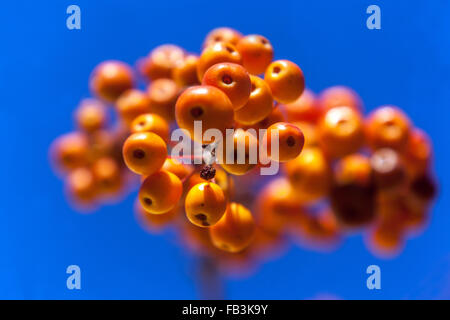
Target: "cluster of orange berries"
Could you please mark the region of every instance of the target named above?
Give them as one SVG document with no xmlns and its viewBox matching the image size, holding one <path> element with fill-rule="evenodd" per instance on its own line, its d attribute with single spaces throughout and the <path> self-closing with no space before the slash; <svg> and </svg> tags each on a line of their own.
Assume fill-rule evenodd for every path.
<svg viewBox="0 0 450 320">
<path fill-rule="evenodd" d="M 90 90 L 99 100 L 84 100 L 76 112 L 76 121 L 80 131 L 64 136 L 56 141 L 53 149 L 53 159 L 67 175 L 68 190 L 79 201 L 90 202 L 102 195 L 111 195 L 125 185 L 126 168 L 139 175 L 141 184 L 135 209 L 141 220 L 153 230 L 174 224 L 180 227 L 183 242 L 225 261 L 249 261 L 283 240 L 289 230 L 317 243 L 335 243 L 345 229 L 370 226 L 373 243 L 384 249 L 397 248 L 408 230 L 422 224 L 426 217 L 427 207 L 434 194 L 434 183 L 430 177 L 431 144 L 425 133 L 413 127 L 407 116 L 397 108 L 389 106 L 378 108 L 365 120 L 362 114 L 362 104 L 356 93 L 346 87 L 334 87 L 326 90 L 317 97 L 305 87 L 303 72 L 295 63 L 287 60 L 273 61 L 274 52 L 270 41 L 261 35 L 244 35 L 230 28 L 217 28 L 207 35 L 200 55 L 190 54 L 176 45 L 163 45 L 156 48 L 138 62 L 138 72 L 149 83 L 145 91 L 136 87 L 136 78 L 131 67 L 119 61 L 106 61 L 96 67 L 90 78 Z M 189 164 L 168 154 L 173 144 L 169 137 L 175 127 L 183 128 L 195 142 L 205 147 L 213 145 L 227 156 L 229 146 L 213 137 L 203 135 L 195 137 L 194 121 L 202 121 L 202 133 L 209 129 L 214 129 L 226 136 L 227 129 L 235 129 L 232 138 L 234 145 L 232 159 L 236 160 L 237 145 L 245 146 L 244 162 Z M 259 149 L 261 140 L 266 143 L 269 158 L 282 164 L 282 175 L 261 188 L 264 178 L 255 179 L 256 169 L 267 166 L 259 157 L 252 162 L 251 150 Z M 112 104 L 118 115 L 118 123 L 115 129 L 106 129 L 107 113 L 102 103 Z M 271 154 L 272 130 L 277 132 L 279 151 L 276 155 Z M 245 134 L 247 129 L 268 129 L 263 136 Z M 257 195 L 247 190 L 259 188 Z"/>
</svg>

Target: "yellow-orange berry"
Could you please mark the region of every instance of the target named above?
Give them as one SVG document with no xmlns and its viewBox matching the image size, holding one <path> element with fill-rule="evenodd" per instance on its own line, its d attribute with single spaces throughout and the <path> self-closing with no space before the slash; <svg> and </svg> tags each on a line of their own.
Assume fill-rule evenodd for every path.
<svg viewBox="0 0 450 320">
<path fill-rule="evenodd" d="M 215 87 L 209 86 L 195 86 L 187 89 L 181 94 L 177 101 L 175 111 L 177 124 L 180 128 L 185 129 L 190 133 L 191 138 L 203 143 L 210 143 L 215 139 L 204 139 L 203 134 L 207 129 L 217 129 L 224 135 L 227 128 L 233 128 L 233 108 L 231 103 L 225 93 Z M 202 129 L 202 137 L 194 137 L 194 121 L 201 121 Z"/>
<path fill-rule="evenodd" d="M 174 115 L 175 105 L 180 92 L 179 88 L 173 80 L 169 79 L 159 79 L 152 82 L 147 89 L 147 93 L 150 100 L 150 107 L 149 111 L 159 115 L 169 122 L 174 121 Z"/>
<path fill-rule="evenodd" d="M 163 139 L 156 134 L 151 132 L 143 132 L 139 133 L 134 133 L 128 137 L 123 146 L 123 158 L 128 168 L 135 173 L 143 175 L 149 175 L 158 171 L 163 165 L 167 155 L 167 148 Z"/>
<path fill-rule="evenodd" d="M 351 108 L 357 112 L 361 113 L 363 108 L 361 100 L 357 93 L 351 89 L 347 87 L 343 86 L 333 86 L 322 91 L 319 96 L 317 102 L 320 109 L 325 112 L 335 107 L 339 107 L 346 106 Z"/>
<path fill-rule="evenodd" d="M 366 125 L 366 136 L 369 146 L 374 149 L 383 148 L 391 148 L 400 151 L 404 149 L 407 145 L 409 137 L 411 124 L 409 118 L 398 108 L 391 106 L 384 106 L 378 108 L 369 115 Z"/>
<path fill-rule="evenodd" d="M 169 125 L 166 120 L 156 114 L 146 113 L 140 115 L 133 120 L 131 124 L 131 133 L 148 132 L 152 132 L 160 136 L 167 144 L 169 141 Z"/>
<path fill-rule="evenodd" d="M 235 47 L 235 46 L 229 43 L 219 42 L 205 48 L 202 53 L 199 59 L 197 66 L 197 76 L 200 82 L 202 80 L 204 75 L 207 70 L 212 66 L 218 63 L 228 62 L 238 64 L 242 64 L 242 60 L 241 56 Z"/>
<path fill-rule="evenodd" d="M 170 172 L 174 174 L 180 179 L 182 179 L 189 175 L 193 169 L 190 165 L 186 164 L 184 164 L 175 159 L 167 158 L 164 163 L 162 169 L 163 170 Z"/>
<path fill-rule="evenodd" d="M 226 203 L 226 198 L 222 190 L 217 184 L 209 182 L 205 182 L 196 185 L 190 189 L 186 196 L 185 207 L 187 218 L 194 224 L 201 227 L 209 227 L 217 223 L 223 215 L 226 209 L 227 201 Z"/>
<path fill-rule="evenodd" d="M 184 59 L 185 53 L 183 49 L 178 46 L 171 44 L 166 44 L 157 47 L 150 52 L 149 56 L 143 59 L 140 68 L 141 73 L 149 79 L 153 81 L 158 79 L 165 78 L 171 78 L 173 69 Z"/>
<path fill-rule="evenodd" d="M 208 33 L 204 41 L 203 46 L 204 48 L 219 42 L 231 43 L 232 45 L 236 45 L 241 38 L 242 38 L 242 34 L 236 30 L 228 27 L 222 27 L 214 29 Z"/>
<path fill-rule="evenodd" d="M 95 180 L 98 187 L 98 191 L 103 194 L 113 194 L 120 190 L 122 183 L 122 178 L 120 168 L 116 160 L 110 157 L 104 157 L 95 161 L 92 166 L 92 171 Z"/>
<path fill-rule="evenodd" d="M 249 245 L 253 238 L 255 230 L 255 223 L 251 213 L 247 208 L 240 204 L 232 202 L 228 207 L 221 219 L 213 226 L 209 230 L 212 243 L 218 248 L 230 252 L 239 252 L 246 248 Z"/>
<path fill-rule="evenodd" d="M 267 117 L 271 112 L 273 108 L 273 100 L 270 88 L 264 80 L 256 76 L 250 76 L 252 86 L 252 90 L 249 98 L 247 102 L 244 106 L 237 110 L 235 110 L 234 117 L 236 121 L 242 124 L 247 125 L 253 125 Z"/>
<path fill-rule="evenodd" d="M 128 125 L 138 116 L 142 114 L 150 112 L 150 100 L 145 92 L 135 89 L 131 89 L 123 93 L 118 99 L 116 103 L 116 108 L 119 115 L 122 120 Z"/>
<path fill-rule="evenodd" d="M 335 183 L 342 185 L 345 184 L 354 184 L 362 186 L 368 186 L 371 182 L 372 174 L 372 170 L 369 158 L 362 154 L 353 154 L 347 156 L 343 158 L 336 164 L 335 175 Z"/>
<path fill-rule="evenodd" d="M 332 157 L 341 157 L 358 151 L 364 145 L 364 130 L 363 121 L 359 113 L 348 107 L 335 107 L 328 111 L 319 122 L 318 127 L 318 139 L 320 145 L 326 154 Z"/>
<path fill-rule="evenodd" d="M 279 60 L 274 62 L 273 62 L 268 66 L 264 76 L 264 79 L 270 87 L 272 94 L 275 100 L 281 103 L 291 103 L 300 97 L 304 90 L 305 84 L 304 76 L 302 70 L 293 62 L 286 60 Z"/>
<path fill-rule="evenodd" d="M 252 74 L 256 75 L 264 73 L 266 69 L 272 61 L 274 55 L 272 46 L 268 39 L 260 35 L 247 35 L 239 40 L 236 47 L 242 57 L 243 62 L 243 66 Z"/>
<path fill-rule="evenodd" d="M 87 138 L 84 134 L 77 132 L 71 132 L 73 133 L 66 134 L 58 138 L 53 142 L 50 153 L 52 160 L 56 166 L 58 171 L 59 170 L 66 172 L 76 168 L 83 166 L 87 164 L 88 158 L 89 146 L 89 142 Z"/>
<path fill-rule="evenodd" d="M 139 191 L 139 199 L 143 208 L 150 213 L 155 214 L 161 214 L 167 212 L 175 207 L 180 199 L 182 194 L 182 184 L 179 178 L 175 174 L 161 170 L 147 177 L 143 182 Z"/>
<path fill-rule="evenodd" d="M 268 128 L 265 134 L 264 138 L 267 143 L 267 153 L 269 157 L 273 160 L 281 162 L 285 162 L 294 159 L 299 155 L 303 148 L 305 139 L 303 133 L 297 126 L 284 122 L 280 122 L 272 125 Z M 275 153 L 274 155 L 272 152 L 274 142 L 273 138 L 278 146 L 278 150 L 274 149 Z"/>
<path fill-rule="evenodd" d="M 84 99 L 80 104 L 77 109 L 75 113 L 75 118 L 77 127 L 84 131 L 88 133 L 92 133 L 101 129 L 106 125 L 108 119 L 108 115 L 105 106 L 101 102 L 94 99 Z"/>
<path fill-rule="evenodd" d="M 210 85 L 216 87 L 225 93 L 230 100 L 235 110 L 236 110 L 244 106 L 247 102 L 250 96 L 252 86 L 249 74 L 241 65 L 230 63 L 220 63 L 214 65 L 208 69 L 203 78 L 202 85 Z"/>
<path fill-rule="evenodd" d="M 180 87 L 190 86 L 200 84 L 197 75 L 197 66 L 199 57 L 191 54 L 187 56 L 179 63 L 177 65 L 172 71 L 172 77 L 176 84 Z"/>
<path fill-rule="evenodd" d="M 287 175 L 299 200 L 305 201 L 311 201 L 316 200 L 328 193 L 331 181 L 331 173 L 330 168 L 324 155 L 319 148 L 304 148 L 300 155 L 294 160 L 287 162 L 285 167 Z"/>
<path fill-rule="evenodd" d="M 118 61 L 111 60 L 103 62 L 96 67 L 92 73 L 90 79 L 90 87 L 92 92 L 97 96 L 109 102 L 113 102 L 124 92 L 134 86 L 134 78 L 130 67 L 125 63 Z"/>
<path fill-rule="evenodd" d="M 299 121 L 304 122 L 317 123 L 321 115 L 321 110 L 318 105 L 316 101 L 317 100 L 313 92 L 309 89 L 305 89 L 299 98 L 293 102 L 283 105 L 283 109 L 285 110 L 287 119 L 290 122 L 295 122 Z"/>
<path fill-rule="evenodd" d="M 238 129 L 233 132 L 233 137 L 226 136 L 226 140 L 221 141 L 218 146 L 216 151 L 217 161 L 225 171 L 235 175 L 243 175 L 255 167 L 258 162 L 258 139 L 251 133 L 242 129 Z M 228 139 L 233 142 L 228 145 L 227 141 Z M 230 147 L 232 143 L 233 148 Z"/>
</svg>

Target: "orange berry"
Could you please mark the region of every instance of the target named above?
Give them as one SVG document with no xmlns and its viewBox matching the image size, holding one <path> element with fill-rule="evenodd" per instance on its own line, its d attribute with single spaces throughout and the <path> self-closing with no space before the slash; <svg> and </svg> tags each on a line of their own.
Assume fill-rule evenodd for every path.
<svg viewBox="0 0 450 320">
<path fill-rule="evenodd" d="M 77 109 L 75 113 L 75 118 L 77 127 L 86 132 L 91 133 L 101 129 L 105 126 L 107 122 L 108 116 L 105 106 L 101 102 L 94 99 L 84 99 L 80 104 Z"/>
<path fill-rule="evenodd" d="M 242 60 L 241 56 L 233 44 L 221 42 L 218 42 L 205 48 L 202 53 L 199 59 L 197 66 L 197 76 L 200 82 L 202 80 L 204 75 L 207 70 L 212 66 L 218 63 L 228 62 L 238 64 L 242 64 Z"/>
<path fill-rule="evenodd" d="M 173 80 L 169 79 L 159 79 L 152 82 L 147 89 L 147 93 L 150 100 L 150 107 L 149 111 L 159 115 L 169 122 L 174 121 L 174 115 L 175 105 L 180 92 L 180 90 Z"/>
<path fill-rule="evenodd" d="M 283 109 L 285 110 L 288 122 L 295 122 L 299 121 L 304 122 L 317 123 L 321 115 L 321 110 L 318 106 L 314 93 L 310 89 L 305 89 L 299 98 L 293 102 L 283 105 Z"/>
<path fill-rule="evenodd" d="M 150 52 L 149 56 L 143 59 L 140 68 L 141 73 L 149 79 L 153 81 L 158 79 L 165 78 L 171 78 L 173 69 L 184 59 L 185 53 L 183 49 L 178 46 L 170 44 L 166 44 L 157 47 Z"/>
<path fill-rule="evenodd" d="M 243 175 L 255 167 L 258 162 L 258 140 L 254 135 L 241 129 L 234 130 L 233 137 L 228 137 L 220 142 L 216 150 L 217 161 L 225 171 L 235 175 Z M 228 139 L 233 139 L 233 148 L 229 147 L 226 141 Z"/>
<path fill-rule="evenodd" d="M 84 203 L 88 203 L 92 201 L 96 197 L 97 193 L 95 181 L 93 173 L 89 168 L 81 167 L 74 170 L 67 176 L 66 181 L 66 187 L 69 194 L 76 202 Z"/>
<path fill-rule="evenodd" d="M 182 179 L 189 175 L 193 169 L 190 165 L 184 164 L 180 162 L 175 159 L 167 158 L 164 163 L 162 169 L 163 170 L 170 172 L 174 174 L 180 179 Z"/>
<path fill-rule="evenodd" d="M 325 208 L 319 212 L 312 214 L 305 214 L 303 219 L 301 220 L 300 227 L 301 234 L 308 242 L 312 242 L 311 245 L 320 247 L 324 245 L 332 245 L 339 241 L 339 227 L 338 222 L 333 212 L 329 208 Z"/>
<path fill-rule="evenodd" d="M 194 121 L 201 121 L 202 127 L 202 134 L 209 129 L 217 129 L 224 135 L 227 128 L 233 128 L 233 108 L 231 103 L 225 93 L 215 87 L 209 86 L 195 86 L 187 89 L 181 94 L 177 101 L 175 109 L 176 119 L 177 123 L 180 128 L 185 129 L 191 134 L 191 139 L 196 139 L 200 142 L 205 143 L 213 142 L 202 137 L 194 137 Z"/>
<path fill-rule="evenodd" d="M 88 161 L 89 143 L 87 138 L 84 134 L 77 132 L 73 132 L 61 136 L 54 141 L 50 150 L 50 154 L 53 161 L 55 165 L 57 170 L 62 170 L 64 173 L 71 170 L 85 165 Z"/>
<path fill-rule="evenodd" d="M 113 194 L 117 192 L 121 188 L 122 184 L 122 178 L 120 168 L 117 162 L 113 158 L 109 157 L 104 157 L 95 161 L 92 166 L 92 172 L 100 193 L 107 194 Z"/>
<path fill-rule="evenodd" d="M 191 188 L 186 196 L 185 203 L 185 211 L 188 219 L 195 225 L 202 227 L 208 227 L 217 223 L 225 212 L 227 203 L 226 198 L 221 188 L 217 184 L 209 182 L 203 182 L 205 183 L 200 183 Z"/>
<path fill-rule="evenodd" d="M 409 118 L 398 108 L 391 106 L 384 106 L 378 108 L 369 115 L 366 126 L 366 134 L 368 145 L 374 149 L 383 148 L 391 148 L 399 151 L 404 149 L 407 145 L 409 137 L 411 124 Z"/>
<path fill-rule="evenodd" d="M 182 184 L 180 180 L 177 176 L 170 172 L 161 170 L 148 176 L 143 182 L 139 191 L 139 199 L 141 204 L 146 211 L 153 214 L 161 214 L 167 212 L 175 207 L 180 199 L 182 194 Z"/>
<path fill-rule="evenodd" d="M 361 113 L 363 108 L 361 100 L 357 93 L 351 89 L 347 87 L 343 86 L 333 86 L 322 91 L 319 96 L 317 102 L 320 109 L 324 112 L 326 112 L 332 108 L 346 106 L 351 108 L 357 112 Z"/>
<path fill-rule="evenodd" d="M 405 169 L 397 152 L 391 149 L 383 148 L 375 151 L 371 156 L 370 161 L 372 169 L 375 184 L 381 189 L 384 190 L 390 189 L 391 190 L 395 190 L 400 187 L 406 182 L 406 178 Z"/>
<path fill-rule="evenodd" d="M 417 128 L 416 128 L 411 131 L 406 148 L 403 155 L 405 165 L 411 176 L 417 176 L 425 174 L 429 167 L 432 157 L 432 146 L 431 141 L 427 134 L 423 131 Z"/>
<path fill-rule="evenodd" d="M 225 27 L 222 27 L 214 29 L 208 33 L 204 41 L 203 46 L 204 48 L 219 42 L 231 43 L 232 45 L 236 45 L 243 35 L 239 32 L 238 31 L 231 28 Z"/>
<path fill-rule="evenodd" d="M 270 88 L 264 80 L 256 76 L 251 75 L 250 78 L 252 86 L 252 90 L 249 98 L 247 102 L 244 106 L 237 110 L 235 110 L 234 117 L 236 121 L 242 124 L 247 125 L 253 125 L 267 117 L 271 113 L 273 109 L 273 100 Z"/>
<path fill-rule="evenodd" d="M 116 103 L 116 108 L 121 119 L 128 125 L 138 116 L 145 113 L 148 113 L 150 109 L 150 101 L 146 93 L 140 90 L 136 89 L 131 89 L 123 93 L 118 99 Z"/>
<path fill-rule="evenodd" d="M 117 148 L 117 139 L 112 132 L 104 129 L 92 133 L 89 137 L 89 147 L 88 154 L 89 162 L 95 161 L 95 160 L 105 156 L 113 155 L 114 152 Z"/>
<path fill-rule="evenodd" d="M 230 100 L 235 110 L 236 110 L 244 106 L 248 100 L 250 95 L 252 86 L 249 74 L 241 65 L 230 63 L 220 63 L 214 65 L 208 69 L 203 78 L 202 85 L 210 85 L 216 87 L 225 93 Z"/>
<path fill-rule="evenodd" d="M 212 243 L 218 248 L 230 252 L 239 252 L 246 248 L 249 245 L 253 238 L 255 230 L 255 224 L 251 213 L 247 208 L 240 204 L 234 202 L 229 204 L 227 209 L 221 219 L 213 226 L 209 230 Z"/>
<path fill-rule="evenodd" d="M 101 63 L 95 68 L 90 77 L 90 89 L 95 95 L 109 102 L 113 102 L 124 92 L 134 86 L 134 80 L 132 70 L 127 64 L 119 61 L 110 60 Z"/>
<path fill-rule="evenodd" d="M 299 155 L 303 148 L 305 139 L 303 133 L 299 128 L 294 125 L 284 122 L 280 122 L 272 125 L 268 128 L 265 134 L 264 138 L 267 143 L 267 153 L 269 157 L 276 161 L 283 162 L 289 161 L 296 158 Z M 277 154 L 272 154 L 272 146 L 273 140 L 271 139 L 278 139 L 278 147 Z"/>
<path fill-rule="evenodd" d="M 331 172 L 325 156 L 319 148 L 304 148 L 303 150 L 297 158 L 291 161 L 287 162 L 285 167 L 287 175 L 299 200 L 307 202 L 316 200 L 328 193 L 330 185 Z"/>
<path fill-rule="evenodd" d="M 273 108 L 270 114 L 262 120 L 250 126 L 243 126 L 246 128 L 254 128 L 259 134 L 259 129 L 266 129 L 270 126 L 278 122 L 286 122 L 286 118 L 285 117 L 281 111 L 280 108 Z"/>
<path fill-rule="evenodd" d="M 294 215 L 300 215 L 302 208 L 301 203 L 298 198 L 289 181 L 285 177 L 275 179 L 268 183 L 257 196 L 255 208 L 254 212 L 258 214 L 258 225 L 264 230 L 274 235 L 281 233 Z"/>
<path fill-rule="evenodd" d="M 236 47 L 242 57 L 243 62 L 243 66 L 252 74 L 257 75 L 263 73 L 272 61 L 274 55 L 272 46 L 268 39 L 260 35 L 247 35 L 239 40 Z"/>
<path fill-rule="evenodd" d="M 140 115 L 133 120 L 131 124 L 131 133 L 148 132 L 152 132 L 160 136 L 167 144 L 169 141 L 169 132 L 170 134 L 169 126 L 166 120 L 156 114 L 146 113 Z"/>
<path fill-rule="evenodd" d="M 335 107 L 326 112 L 323 117 L 319 122 L 318 127 L 318 139 L 320 145 L 326 154 L 332 157 L 341 157 L 358 151 L 364 145 L 364 132 L 363 121 L 359 113 L 348 107 Z"/>
<path fill-rule="evenodd" d="M 226 173 L 227 172 L 218 166 L 215 166 L 216 172 L 214 179 L 215 183 L 222 189 L 226 198 L 229 199 L 233 196 L 234 192 L 234 181 L 232 177 Z"/>
<path fill-rule="evenodd" d="M 197 66 L 199 57 L 193 54 L 187 56 L 179 63 L 176 66 L 172 71 L 172 77 L 176 84 L 180 87 L 190 86 L 200 84 L 197 75 Z"/>
<path fill-rule="evenodd" d="M 312 147 L 318 146 L 318 138 L 317 129 L 315 125 L 309 122 L 299 121 L 301 122 L 293 122 L 292 124 L 298 127 L 303 132 L 305 140 L 305 146 Z"/>
<path fill-rule="evenodd" d="M 125 163 L 130 170 L 138 174 L 145 175 L 149 175 L 154 173 L 159 170 L 163 165 L 167 155 L 167 148 L 163 139 L 156 134 L 151 132 L 143 132 L 139 133 L 134 133 L 127 138 L 123 146 L 123 156 Z"/>
<path fill-rule="evenodd" d="M 372 174 L 372 170 L 370 160 L 367 156 L 360 154 L 353 154 L 343 158 L 336 164 L 335 175 L 335 182 L 340 185 L 345 184 L 354 184 L 364 186 L 368 186 L 371 182 Z"/>
<path fill-rule="evenodd" d="M 267 68 L 264 77 L 264 79 L 269 86 L 275 100 L 281 103 L 291 103 L 300 97 L 304 90 L 305 84 L 304 76 L 302 70 L 293 62 L 286 60 L 279 60 L 271 63 Z"/>
</svg>

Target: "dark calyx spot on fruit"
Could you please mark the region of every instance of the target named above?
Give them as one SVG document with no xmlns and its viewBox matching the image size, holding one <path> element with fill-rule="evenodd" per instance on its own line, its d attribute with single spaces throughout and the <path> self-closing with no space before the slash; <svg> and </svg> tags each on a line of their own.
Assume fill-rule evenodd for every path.
<svg viewBox="0 0 450 320">
<path fill-rule="evenodd" d="M 226 50 L 230 53 L 233 53 L 234 51 L 234 49 L 232 47 L 228 46 L 226 46 Z"/>
<path fill-rule="evenodd" d="M 261 43 L 265 45 L 266 43 L 267 45 L 268 41 L 266 39 L 262 38 L 261 39 Z"/>
<path fill-rule="evenodd" d="M 140 149 L 137 149 L 133 151 L 133 154 L 134 158 L 141 159 L 145 157 L 145 153 L 144 151 Z"/>
<path fill-rule="evenodd" d="M 230 85 L 233 81 L 232 77 L 228 75 L 224 75 L 222 78 L 222 82 L 228 85 Z"/>
<path fill-rule="evenodd" d="M 200 174 L 201 179 L 210 180 L 214 178 L 216 173 L 216 169 L 211 165 L 206 165 L 201 169 Z"/>
<path fill-rule="evenodd" d="M 290 136 L 289 136 L 286 141 L 286 142 L 289 147 L 293 147 L 295 145 L 295 141 L 294 137 Z"/>
<path fill-rule="evenodd" d="M 140 121 L 142 122 L 139 122 L 139 126 L 143 127 L 143 125 L 144 127 L 146 123 L 144 121 Z"/>
<path fill-rule="evenodd" d="M 196 219 L 202 221 L 206 222 L 207 218 L 208 217 L 204 214 L 200 213 L 198 214 L 196 214 L 195 217 Z"/>
<path fill-rule="evenodd" d="M 210 224 L 208 222 L 204 221 L 203 220 L 202 225 L 206 227 L 210 226 Z"/>
<path fill-rule="evenodd" d="M 281 68 L 278 66 L 276 66 L 274 67 L 272 72 L 274 73 L 272 74 L 277 74 L 281 72 Z"/>
<path fill-rule="evenodd" d="M 194 118 L 197 118 L 203 115 L 203 109 L 201 107 L 197 106 L 197 107 L 192 108 L 190 112 L 191 114 Z"/>
<path fill-rule="evenodd" d="M 149 206 L 152 205 L 152 200 L 151 199 L 146 197 L 146 198 L 143 199 L 145 204 Z"/>
</svg>

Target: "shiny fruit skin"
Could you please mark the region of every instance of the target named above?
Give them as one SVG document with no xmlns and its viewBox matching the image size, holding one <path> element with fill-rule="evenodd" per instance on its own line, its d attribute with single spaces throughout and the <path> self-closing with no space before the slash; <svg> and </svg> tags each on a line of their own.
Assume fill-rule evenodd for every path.
<svg viewBox="0 0 450 320">
<path fill-rule="evenodd" d="M 78 128 L 87 133 L 92 133 L 101 129 L 105 127 L 108 121 L 108 115 L 105 106 L 101 102 L 94 99 L 84 99 L 80 104 L 77 109 L 75 113 L 75 117 L 76 123 Z"/>
<path fill-rule="evenodd" d="M 390 106 L 383 106 L 378 108 L 370 114 L 366 122 L 366 138 L 369 145 L 372 149 L 387 148 L 395 149 L 395 150 L 400 151 L 404 150 L 407 146 L 411 129 L 411 124 L 409 118 L 401 110 L 396 107 Z"/>
<path fill-rule="evenodd" d="M 143 132 L 139 133 L 134 133 L 127 138 L 123 146 L 123 156 L 125 163 L 130 170 L 141 175 L 149 175 L 158 171 L 163 165 L 167 155 L 167 148 L 163 139 L 156 134 L 151 132 Z"/>
<path fill-rule="evenodd" d="M 185 57 L 172 71 L 172 78 L 178 86 L 182 88 L 182 87 L 196 85 L 200 84 L 197 75 L 197 66 L 199 58 L 198 56 L 191 54 Z"/>
<path fill-rule="evenodd" d="M 286 114 L 287 120 L 289 122 L 308 122 L 314 124 L 316 124 L 320 118 L 322 112 L 317 103 L 317 99 L 312 91 L 308 89 L 305 89 L 299 98 L 298 98 L 293 102 L 283 105 L 282 107 Z"/>
<path fill-rule="evenodd" d="M 149 113 L 145 113 L 140 115 L 133 120 L 130 127 L 132 133 L 147 132 L 152 132 L 160 136 L 167 144 L 169 141 L 169 136 L 170 130 L 169 125 L 165 119 L 161 117 L 156 114 Z"/>
<path fill-rule="evenodd" d="M 267 143 L 267 152 L 269 157 L 276 161 L 282 162 L 286 162 L 295 159 L 301 152 L 303 148 L 305 140 L 303 133 L 297 126 L 284 122 L 279 122 L 272 125 L 268 128 L 264 138 Z M 272 149 L 272 138 L 278 138 L 278 155 L 271 153 Z M 275 134 L 271 133 L 275 131 Z"/>
<path fill-rule="evenodd" d="M 248 70 L 248 72 L 254 75 L 262 74 L 273 60 L 273 48 L 271 44 L 268 39 L 260 35 L 247 35 L 239 40 L 236 47 L 242 57 L 243 62 L 243 66 Z"/>
<path fill-rule="evenodd" d="M 317 102 L 319 108 L 325 113 L 329 110 L 335 107 L 339 107 L 346 106 L 351 108 L 357 112 L 362 113 L 363 109 L 361 98 L 359 97 L 357 93 L 350 88 L 343 86 L 334 86 L 326 89 L 321 92 L 318 97 Z"/>
<path fill-rule="evenodd" d="M 214 29 L 208 33 L 205 39 L 203 44 L 203 48 L 207 47 L 214 44 L 218 42 L 230 43 L 235 46 L 238 42 L 243 36 L 241 33 L 234 29 L 227 27 L 222 27 Z"/>
<path fill-rule="evenodd" d="M 285 104 L 293 102 L 300 97 L 304 90 L 305 84 L 304 76 L 302 70 L 293 62 L 286 60 L 279 60 L 273 62 L 268 66 L 263 79 L 266 81 L 270 88 L 274 99 L 279 102 Z"/>
<path fill-rule="evenodd" d="M 216 87 L 225 93 L 232 103 L 234 110 L 238 110 L 246 104 L 250 96 L 252 86 L 249 74 L 241 65 L 230 63 L 222 63 L 214 65 L 208 69 L 203 78 L 202 85 L 208 85 Z"/>
<path fill-rule="evenodd" d="M 258 162 L 258 141 L 255 135 L 241 129 L 234 130 L 233 137 L 226 137 L 226 139 L 233 139 L 233 149 L 229 148 L 228 147 L 226 140 L 219 143 L 216 153 L 217 161 L 225 171 L 234 175 L 243 175 L 255 167 Z M 228 161 L 229 157 L 232 161 Z"/>
<path fill-rule="evenodd" d="M 142 114 L 150 112 L 150 100 L 145 92 L 136 89 L 132 89 L 124 92 L 118 99 L 116 103 L 116 109 L 121 119 L 128 125 L 138 116 Z"/>
<path fill-rule="evenodd" d="M 154 214 L 161 214 L 173 209 L 177 204 L 181 197 L 182 193 L 182 184 L 180 180 L 177 176 L 170 172 L 161 170 L 147 177 L 142 184 L 139 191 L 139 199 L 142 206 L 147 212 Z"/>
<path fill-rule="evenodd" d="M 348 155 L 356 152 L 364 145 L 364 126 L 363 121 L 359 113 L 348 107 L 336 107 L 331 109 L 325 114 L 318 124 L 318 136 L 319 144 L 326 154 L 334 158 Z"/>
<path fill-rule="evenodd" d="M 370 159 L 366 156 L 362 154 L 353 154 L 345 157 L 339 160 L 336 166 L 334 173 L 334 177 L 335 183 L 340 185 L 347 184 L 354 184 L 364 186 L 368 186 L 372 181 L 372 169 Z"/>
<path fill-rule="evenodd" d="M 174 115 L 175 105 L 180 92 L 180 89 L 173 80 L 169 79 L 157 79 L 148 86 L 147 93 L 150 100 L 150 107 L 149 112 L 157 114 L 164 118 L 169 123 L 174 120 Z"/>
<path fill-rule="evenodd" d="M 217 248 L 230 252 L 239 252 L 246 248 L 249 245 L 253 238 L 255 230 L 255 223 L 251 213 L 247 208 L 240 204 L 234 202 L 229 204 L 225 213 L 217 223 L 209 229 L 210 235 L 212 242 Z"/>
<path fill-rule="evenodd" d="M 250 76 L 252 86 L 252 90 L 249 99 L 245 105 L 239 109 L 235 111 L 234 117 L 236 121 L 244 125 L 252 125 L 257 123 L 261 121 L 268 116 L 272 112 L 273 108 L 273 100 L 271 91 L 269 87 L 266 82 L 262 79 L 256 76 Z"/>
<path fill-rule="evenodd" d="M 149 56 L 143 59 L 140 68 L 141 73 L 149 80 L 154 81 L 158 79 L 165 78 L 170 79 L 172 75 L 172 71 L 176 68 L 178 64 L 182 62 L 185 56 L 185 53 L 183 49 L 176 45 L 170 44 L 166 44 L 157 47 L 150 52 Z"/>
<path fill-rule="evenodd" d="M 197 76 L 200 82 L 201 82 L 206 71 L 215 64 L 227 62 L 232 63 L 238 64 L 242 64 L 242 58 L 238 51 L 233 45 L 229 43 L 218 42 L 214 44 L 205 48 L 202 53 L 199 59 L 197 66 Z"/>
<path fill-rule="evenodd" d="M 328 194 L 331 182 L 331 171 L 323 152 L 318 148 L 304 148 L 297 158 L 285 164 L 285 170 L 293 189 L 299 200 L 307 202 L 316 200 Z"/>
<path fill-rule="evenodd" d="M 82 133 L 78 132 L 73 132 L 61 136 L 56 139 L 53 143 L 50 150 L 50 154 L 51 158 L 55 165 L 57 170 L 61 170 L 63 172 L 67 172 L 79 167 L 86 165 L 88 161 L 89 149 L 89 141 L 86 135 Z"/>
<path fill-rule="evenodd" d="M 184 178 L 190 174 L 193 169 L 191 165 L 184 164 L 175 159 L 167 158 L 164 163 L 162 169 L 163 170 L 170 172 L 176 175 L 180 180 Z"/>
<path fill-rule="evenodd" d="M 214 225 L 218 222 L 225 212 L 227 205 L 227 200 L 221 188 L 217 184 L 210 182 L 203 182 L 205 183 L 200 183 L 191 188 L 186 196 L 185 203 L 185 210 L 187 217 L 191 223 L 200 227 L 209 227 Z"/>
<path fill-rule="evenodd" d="M 124 63 L 119 61 L 110 60 L 101 63 L 95 68 L 90 77 L 90 89 L 95 95 L 108 102 L 113 102 L 124 92 L 130 89 L 134 86 L 134 80 L 132 71 L 130 67 Z"/>
<path fill-rule="evenodd" d="M 195 86 L 187 89 L 181 94 L 177 101 L 175 110 L 176 120 L 179 127 L 186 130 L 190 133 L 191 138 L 203 143 L 210 143 L 213 139 L 203 139 L 203 133 L 209 129 L 218 129 L 224 137 L 226 129 L 233 127 L 233 108 L 231 103 L 225 93 L 215 87 L 209 86 Z M 194 136 L 194 121 L 201 121 L 202 127 L 202 137 L 198 137 Z"/>
</svg>

